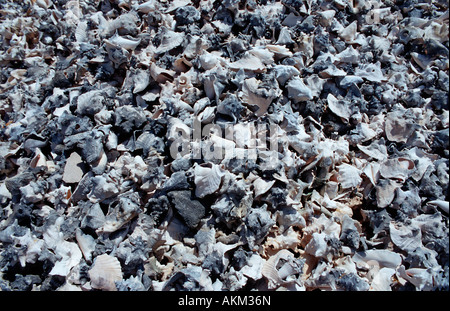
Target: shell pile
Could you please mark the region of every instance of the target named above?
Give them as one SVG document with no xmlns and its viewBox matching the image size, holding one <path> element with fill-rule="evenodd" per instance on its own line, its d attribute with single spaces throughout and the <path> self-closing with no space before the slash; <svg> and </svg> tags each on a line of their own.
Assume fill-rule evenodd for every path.
<svg viewBox="0 0 450 311">
<path fill-rule="evenodd" d="M 224 291 L 245 290 L 349 290 L 354 291 L 449 290 L 449 103 L 449 13 L 447 0 L 102 0 L 0 0 L 0 290 L 117 290 L 121 291 L 202 290 Z"/>
</svg>

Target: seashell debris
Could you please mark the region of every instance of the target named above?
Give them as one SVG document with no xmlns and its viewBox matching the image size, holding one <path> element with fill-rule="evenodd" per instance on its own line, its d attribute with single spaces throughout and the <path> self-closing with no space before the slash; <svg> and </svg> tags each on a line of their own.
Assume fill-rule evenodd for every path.
<svg viewBox="0 0 450 311">
<path fill-rule="evenodd" d="M 277 291 L 449 291 L 449 14 L 448 1 L 250 0 L 129 0 L 99 1 L 1 0 L 0 15 L 0 291 L 143 291 L 182 290 L 234 291 L 244 290 Z"/>
</svg>

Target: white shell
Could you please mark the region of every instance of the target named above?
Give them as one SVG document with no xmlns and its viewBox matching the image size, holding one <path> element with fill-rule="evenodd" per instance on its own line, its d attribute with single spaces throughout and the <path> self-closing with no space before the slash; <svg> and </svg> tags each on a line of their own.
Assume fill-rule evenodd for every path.
<svg viewBox="0 0 450 311">
<path fill-rule="evenodd" d="M 245 70 L 252 71 L 258 73 L 265 72 L 266 68 L 262 61 L 261 61 L 259 57 L 258 57 L 253 54 L 246 52 L 243 57 L 236 61 L 235 62 L 229 63 L 228 67 L 232 70 L 237 71 L 241 69 L 241 68 Z"/>
<path fill-rule="evenodd" d="M 55 275 L 62 276 L 66 277 L 74 266 L 78 265 L 82 257 L 82 253 L 78 247 L 76 243 L 68 242 L 63 239 L 63 235 L 59 228 L 65 218 L 59 217 L 53 226 L 52 226 L 43 234 L 43 238 L 48 247 L 52 249 L 61 259 L 57 261 L 50 272 L 50 275 Z"/>
<path fill-rule="evenodd" d="M 271 187 L 275 184 L 275 180 L 270 181 L 266 181 L 263 179 L 259 177 L 253 182 L 255 197 L 256 198 L 270 190 Z"/>
<path fill-rule="evenodd" d="M 242 88 L 242 99 L 245 103 L 259 107 L 259 108 L 256 112 L 256 116 L 262 116 L 267 110 L 269 106 L 273 99 L 279 96 L 279 92 L 272 89 L 269 93 L 259 91 L 258 89 L 260 81 L 255 78 L 245 79 Z"/>
<path fill-rule="evenodd" d="M 88 272 L 90 279 L 90 283 L 93 289 L 98 289 L 108 291 L 116 291 L 117 289 L 115 283 L 117 281 L 121 281 L 123 277 L 120 263 L 118 259 L 112 256 L 105 254 L 103 254 L 98 256 L 94 259 L 94 263 L 92 267 Z"/>
<path fill-rule="evenodd" d="M 361 262 L 365 262 L 374 261 L 378 262 L 380 267 L 385 267 L 395 269 L 401 265 L 402 261 L 402 257 L 397 253 L 388 250 L 378 249 L 373 249 L 362 252 L 357 252 L 352 258 L 356 263 Z"/>
<path fill-rule="evenodd" d="M 347 42 L 351 42 L 356 39 L 357 27 L 357 21 L 354 21 L 346 27 L 337 32 L 340 36 L 342 38 Z"/>
<path fill-rule="evenodd" d="M 161 54 L 171 50 L 172 49 L 176 47 L 180 46 L 183 41 L 184 37 L 184 33 L 175 32 L 168 29 L 165 29 L 162 36 L 161 40 L 161 44 L 156 48 L 155 53 L 157 54 Z"/>
<path fill-rule="evenodd" d="M 79 153 L 73 152 L 69 157 L 64 168 L 63 181 L 67 183 L 78 183 L 81 179 L 83 175 L 83 171 L 80 166 L 83 162 L 80 155 L 77 154 Z"/>
<path fill-rule="evenodd" d="M 372 82 L 381 82 L 387 80 L 387 79 L 383 74 L 381 70 L 381 66 L 379 62 L 378 62 L 374 64 L 372 63 L 368 64 L 360 65 L 355 69 L 355 75 L 368 80 Z"/>
<path fill-rule="evenodd" d="M 213 193 L 219 189 L 221 182 L 222 177 L 225 173 L 222 170 L 219 165 L 213 164 L 208 165 L 210 166 L 196 165 L 194 169 L 194 176 L 195 174 L 194 181 L 196 186 L 195 193 L 196 197 L 202 198 L 208 195 Z"/>
<path fill-rule="evenodd" d="M 137 6 L 137 10 L 142 13 L 146 14 L 152 11 L 154 11 L 156 10 L 155 3 L 157 1 L 153 0 L 151 0 L 140 4 Z"/>
<path fill-rule="evenodd" d="M 355 167 L 351 165 L 344 163 L 337 167 L 339 174 L 338 180 L 341 185 L 344 189 L 349 188 L 357 187 L 361 184 L 362 180 L 363 179 L 359 176 L 361 175 L 361 171 Z"/>
<path fill-rule="evenodd" d="M 296 102 L 305 101 L 313 99 L 313 95 L 311 89 L 307 87 L 301 78 L 297 77 L 294 77 L 287 83 L 288 97 L 292 99 Z"/>
<path fill-rule="evenodd" d="M 348 121 L 350 117 L 352 114 L 352 105 L 349 101 L 343 100 L 338 100 L 335 96 L 330 93 L 327 97 L 328 106 L 333 113 L 347 121 Z"/>
<path fill-rule="evenodd" d="M 127 50 L 133 50 L 137 48 L 141 41 L 140 39 L 136 40 L 129 39 L 118 35 L 119 34 L 116 34 L 108 40 L 109 43 L 123 48 Z"/>
<path fill-rule="evenodd" d="M 438 207 L 444 211 L 445 213 L 449 214 L 449 203 L 448 201 L 440 200 L 433 200 L 428 202 L 427 203 L 427 204 L 434 205 Z"/>
<path fill-rule="evenodd" d="M 264 264 L 261 271 L 262 275 L 268 280 L 268 289 L 274 289 L 289 282 L 285 279 L 293 272 L 289 260 L 294 258 L 293 253 L 285 249 L 283 249 L 271 256 Z M 278 264 L 281 260 L 286 261 L 281 267 L 277 269 Z"/>
<path fill-rule="evenodd" d="M 76 232 L 76 236 L 77 242 L 82 252 L 85 259 L 90 262 L 92 258 L 92 253 L 95 249 L 96 244 L 94 239 L 92 236 L 85 234 L 82 233 L 81 229 L 77 228 Z"/>
<path fill-rule="evenodd" d="M 420 228 L 411 226 L 399 226 L 401 227 L 396 226 L 391 222 L 389 226 L 390 237 L 393 243 L 398 247 L 408 253 L 413 251 L 418 248 L 422 247 L 422 236 Z"/>
<path fill-rule="evenodd" d="M 371 285 L 369 290 L 372 291 L 392 291 L 392 290 L 391 286 L 393 282 L 392 277 L 395 273 L 396 271 L 393 269 L 384 267 L 379 270 L 374 276 L 372 280 Z"/>
</svg>

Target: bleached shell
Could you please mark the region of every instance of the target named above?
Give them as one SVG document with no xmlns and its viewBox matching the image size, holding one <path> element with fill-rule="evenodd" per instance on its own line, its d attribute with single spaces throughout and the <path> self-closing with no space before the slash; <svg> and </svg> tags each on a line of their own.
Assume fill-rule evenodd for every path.
<svg viewBox="0 0 450 311">
<path fill-rule="evenodd" d="M 434 200 L 427 202 L 427 204 L 434 205 L 438 207 L 447 214 L 449 214 L 449 203 L 448 201 L 440 200 Z"/>
<path fill-rule="evenodd" d="M 218 100 L 219 99 L 221 94 L 225 87 L 217 77 L 217 72 L 205 75 L 203 80 L 205 92 L 209 99 L 213 100 L 214 99 Z"/>
<path fill-rule="evenodd" d="M 97 203 L 105 199 L 112 197 L 116 195 L 120 192 L 118 184 L 111 179 L 111 177 L 103 175 L 99 175 L 92 178 L 91 180 L 95 186 L 89 189 L 92 190 L 87 194 L 87 198 L 93 203 Z M 80 190 L 82 190 L 79 185 Z M 73 193 L 75 194 L 77 190 Z M 86 174 L 86 178 L 88 178 Z"/>
<path fill-rule="evenodd" d="M 387 113 L 385 121 L 385 130 L 387 139 L 391 141 L 397 142 L 406 143 L 408 139 L 413 133 L 415 129 L 411 120 L 405 118 L 400 111 L 395 111 Z"/>
<path fill-rule="evenodd" d="M 211 103 L 208 97 L 206 97 L 199 99 L 194 105 L 194 114 L 197 115 L 202 111 L 208 106 L 211 104 Z"/>
<path fill-rule="evenodd" d="M 319 75 L 323 78 L 325 79 L 333 77 L 344 77 L 348 74 L 343 70 L 339 69 L 333 64 L 330 64 L 327 68 L 321 71 L 320 71 Z"/>
<path fill-rule="evenodd" d="M 307 87 L 301 78 L 297 77 L 293 77 L 287 84 L 288 96 L 291 99 L 295 101 L 293 102 L 298 102 L 305 101 L 313 99 L 313 95 L 311 89 Z"/>
<path fill-rule="evenodd" d="M 194 169 L 194 176 L 195 174 L 194 181 L 196 186 L 195 191 L 195 195 L 200 198 L 202 198 L 208 195 L 213 193 L 219 189 L 221 182 L 222 176 L 224 176 L 224 172 L 222 170 L 219 165 L 211 164 L 207 166 L 196 165 Z"/>
<path fill-rule="evenodd" d="M 231 70 L 236 71 L 240 70 L 241 69 L 255 72 L 256 73 L 261 73 L 266 71 L 266 67 L 260 59 L 260 58 L 254 55 L 247 52 L 248 53 L 245 53 L 243 57 L 236 61 L 228 64 L 228 66 Z"/>
<path fill-rule="evenodd" d="M 284 27 L 280 31 L 278 39 L 276 43 L 278 45 L 287 45 L 295 43 L 292 39 L 291 36 L 289 29 L 290 28 Z"/>
<path fill-rule="evenodd" d="M 341 185 L 344 189 L 346 188 L 350 188 L 359 186 L 362 181 L 361 175 L 361 171 L 355 167 L 351 165 L 344 163 L 337 167 L 339 174 L 338 180 Z"/>
<path fill-rule="evenodd" d="M 360 65 L 355 69 L 355 75 L 368 80 L 372 82 L 381 82 L 387 80 L 387 79 L 383 74 L 381 70 L 380 63 L 378 62 L 374 64 L 372 63 L 368 64 Z"/>
<path fill-rule="evenodd" d="M 350 102 L 343 100 L 338 100 L 334 95 L 330 94 L 328 94 L 327 98 L 328 106 L 332 112 L 336 114 L 338 116 L 348 121 L 349 119 L 352 114 L 352 106 Z"/>
<path fill-rule="evenodd" d="M 270 188 L 274 185 L 275 181 L 276 180 L 269 181 L 265 181 L 265 180 L 261 178 L 258 178 L 253 182 L 255 197 L 256 198 L 270 190 Z"/>
<path fill-rule="evenodd" d="M 245 276 L 254 280 L 258 280 L 262 278 L 262 269 L 265 261 L 257 254 L 253 254 L 247 261 L 247 265 L 243 267 L 240 271 Z"/>
<path fill-rule="evenodd" d="M 326 240 L 324 239 L 328 236 L 324 233 L 322 233 L 314 232 L 311 239 L 305 248 L 305 252 L 315 257 L 319 258 L 323 257 L 326 258 L 328 254 L 327 249 L 328 249 Z"/>
<path fill-rule="evenodd" d="M 110 205 L 106 216 L 104 225 L 97 230 L 98 233 L 111 233 L 116 231 L 121 228 L 128 223 L 137 216 L 141 208 L 139 201 L 140 200 L 139 195 L 135 192 L 129 191 L 119 195 L 116 206 Z"/>
<path fill-rule="evenodd" d="M 380 176 L 379 172 L 380 164 L 377 162 L 371 162 L 366 165 L 363 170 L 362 173 L 367 176 L 372 184 L 373 185 L 375 186 L 378 182 Z"/>
<path fill-rule="evenodd" d="M 36 148 L 35 151 L 35 155 L 33 159 L 32 159 L 30 163 L 30 167 L 34 168 L 39 167 L 43 167 L 41 166 L 47 167 L 47 163 L 45 155 L 42 152 L 39 148 Z"/>
<path fill-rule="evenodd" d="M 360 252 L 356 253 L 352 258 L 355 263 L 362 262 L 366 263 L 370 261 L 374 261 L 378 263 L 381 268 L 384 267 L 396 269 L 400 266 L 402 262 L 402 258 L 400 254 L 388 250 L 380 249 L 373 249 Z"/>
<path fill-rule="evenodd" d="M 204 70 L 210 70 L 215 67 L 218 63 L 219 56 L 211 53 L 205 52 L 203 54 L 198 57 L 200 64 Z"/>
<path fill-rule="evenodd" d="M 276 268 L 280 260 L 287 261 L 291 258 L 294 258 L 293 253 L 285 249 L 283 249 L 271 256 L 264 264 L 261 271 L 262 275 L 268 280 L 268 288 L 273 289 L 278 287 L 286 283 L 285 279 L 289 274 L 290 271 L 281 271 Z"/>
<path fill-rule="evenodd" d="M 433 274 L 428 269 L 420 268 L 411 268 L 406 270 L 403 264 L 398 270 L 398 275 L 411 283 L 415 286 L 418 291 L 430 290 L 433 286 Z"/>
<path fill-rule="evenodd" d="M 369 291 L 392 291 L 392 290 L 391 286 L 393 282 L 392 277 L 395 273 L 395 269 L 383 267 L 375 274 L 372 280 Z"/>
<path fill-rule="evenodd" d="M 291 77 L 301 74 L 299 70 L 292 66 L 282 65 L 277 65 L 274 67 L 275 75 L 275 76 L 278 81 L 280 85 L 284 85 Z"/>
<path fill-rule="evenodd" d="M 381 164 L 380 171 L 381 176 L 385 178 L 389 178 L 397 180 L 404 182 L 409 176 L 412 171 L 415 167 L 414 162 L 408 159 L 404 158 L 395 158 L 393 159 L 387 159 Z"/>
<path fill-rule="evenodd" d="M 95 249 L 96 243 L 93 237 L 89 235 L 85 234 L 82 233 L 81 229 L 77 228 L 76 233 L 76 239 L 84 257 L 87 261 L 91 261 L 92 257 L 92 253 L 93 253 Z"/>
<path fill-rule="evenodd" d="M 298 220 L 289 220 L 289 222 L 286 222 L 286 226 L 280 227 L 281 231 L 284 228 L 289 227 L 282 234 L 275 236 L 277 237 L 268 236 L 266 242 L 263 246 L 264 250 L 263 256 L 268 257 L 282 249 L 290 249 L 295 252 L 298 252 L 299 246 L 300 234 L 294 230 L 293 226 L 297 226 L 301 228 L 305 227 L 306 223 L 304 219 L 301 215 L 297 215 L 300 216 Z M 277 222 L 283 219 L 282 217 L 278 217 Z"/>
<path fill-rule="evenodd" d="M 276 45 L 266 45 L 266 48 L 270 51 L 274 53 L 276 57 L 281 58 L 289 57 L 293 56 L 293 54 L 289 49 L 284 46 Z"/>
<path fill-rule="evenodd" d="M 182 33 L 172 31 L 166 28 L 163 32 L 161 40 L 161 44 L 156 48 L 155 53 L 157 54 L 161 54 L 169 51 L 176 47 L 180 46 L 184 39 L 184 34 Z"/>
<path fill-rule="evenodd" d="M 198 117 L 201 123 L 205 124 L 209 124 L 210 123 L 214 120 L 215 116 L 215 112 L 216 108 L 214 107 L 206 107 L 199 115 Z"/>
<path fill-rule="evenodd" d="M 127 50 L 133 50 L 137 48 L 141 41 L 141 39 L 130 39 L 120 36 L 117 34 L 107 40 L 104 41 L 110 44 L 123 48 Z"/>
<path fill-rule="evenodd" d="M 432 165 L 433 165 L 433 161 L 436 159 L 435 155 L 432 155 L 425 152 L 423 150 L 416 147 L 414 147 L 406 151 L 405 156 L 407 158 L 414 162 L 415 168 L 412 172 L 410 172 L 412 178 L 417 181 L 421 180 L 424 174 L 428 168 Z"/>
<path fill-rule="evenodd" d="M 339 36 L 347 42 L 351 42 L 356 39 L 357 29 L 357 21 L 354 21 L 346 27 L 338 31 Z"/>
<path fill-rule="evenodd" d="M 387 151 L 387 149 L 384 142 L 385 142 L 383 137 L 379 140 L 373 141 L 370 145 L 366 146 L 361 144 L 357 144 L 357 147 L 365 154 L 371 157 L 380 161 L 382 161 L 386 160 L 388 156 Z"/>
<path fill-rule="evenodd" d="M 150 82 L 149 77 L 150 79 L 150 74 L 146 70 L 138 69 L 133 77 L 134 86 L 133 93 L 138 93 L 144 90 L 148 86 Z"/>
<path fill-rule="evenodd" d="M 117 289 L 115 282 L 123 279 L 122 275 L 122 271 L 120 263 L 118 259 L 110 255 L 103 254 L 98 256 L 94 259 L 94 263 L 92 267 L 88 272 L 90 279 L 90 283 L 93 289 L 98 289 L 108 291 L 116 291 Z"/>
<path fill-rule="evenodd" d="M 401 186 L 401 184 L 397 182 L 390 179 L 381 179 L 378 183 L 376 187 L 376 198 L 378 207 L 383 208 L 387 207 L 393 200 L 395 196 L 395 190 Z"/>
<path fill-rule="evenodd" d="M 80 155 L 77 154 L 79 153 L 73 152 L 67 160 L 64 169 L 63 177 L 63 181 L 67 183 L 78 183 L 81 179 L 83 175 L 83 171 L 80 166 L 83 162 Z"/>
<path fill-rule="evenodd" d="M 56 247 L 55 251 L 62 259 L 56 262 L 49 274 L 52 275 L 57 275 L 66 277 L 70 272 L 71 269 L 79 263 L 82 257 L 82 253 L 78 247 L 76 243 L 64 241 Z"/>
<path fill-rule="evenodd" d="M 157 82 L 162 84 L 166 82 L 167 81 L 173 81 L 176 72 L 172 70 L 169 70 L 158 67 L 155 63 L 152 63 L 150 67 L 150 74 L 153 79 Z"/>
<path fill-rule="evenodd" d="M 142 13 L 146 14 L 152 11 L 155 11 L 156 9 L 156 2 L 155 0 L 151 0 L 140 4 L 137 7 L 137 11 L 141 12 Z"/>
<path fill-rule="evenodd" d="M 273 56 L 274 58 L 274 53 L 270 52 L 267 48 L 261 47 L 256 47 L 248 51 L 250 54 L 255 56 L 259 58 L 263 64 L 268 65 L 272 64 L 274 61 Z"/>
<path fill-rule="evenodd" d="M 84 21 L 79 23 L 75 31 L 75 35 L 76 41 L 80 43 L 82 42 L 86 42 L 88 39 L 88 35 L 87 31 L 88 25 L 86 21 Z"/>
<path fill-rule="evenodd" d="M 391 222 L 389 226 L 390 237 L 393 243 L 398 247 L 408 253 L 413 251 L 418 248 L 422 247 L 422 236 L 420 228 L 412 226 L 403 226 L 397 227 Z"/>
<path fill-rule="evenodd" d="M 326 27 L 330 25 L 332 25 L 331 24 L 336 12 L 335 10 L 325 10 L 327 11 L 318 12 L 319 17 L 319 21 L 322 26 Z"/>
<path fill-rule="evenodd" d="M 355 50 L 351 45 L 341 52 L 335 55 L 335 60 L 338 62 L 346 63 L 357 64 L 359 61 L 359 54 L 357 50 Z"/>
<path fill-rule="evenodd" d="M 169 121 L 168 129 L 167 134 L 167 139 L 170 141 L 174 141 L 181 138 L 185 139 L 189 139 L 191 136 L 191 128 L 184 124 L 180 119 L 172 117 Z"/>
<path fill-rule="evenodd" d="M 185 6 L 190 4 L 192 2 L 188 0 L 175 0 L 171 2 L 170 3 L 168 7 L 165 12 L 168 13 L 175 11 L 177 8 Z M 163 2 L 162 0 L 161 2 Z"/>
<path fill-rule="evenodd" d="M 273 99 L 277 97 L 280 91 L 278 90 L 271 89 L 268 91 L 264 89 L 263 90 L 259 89 L 260 81 L 255 78 L 245 79 L 242 88 L 242 99 L 245 103 L 259 107 L 259 108 L 256 112 L 256 116 L 261 116 L 266 113 L 267 110 Z"/>
</svg>

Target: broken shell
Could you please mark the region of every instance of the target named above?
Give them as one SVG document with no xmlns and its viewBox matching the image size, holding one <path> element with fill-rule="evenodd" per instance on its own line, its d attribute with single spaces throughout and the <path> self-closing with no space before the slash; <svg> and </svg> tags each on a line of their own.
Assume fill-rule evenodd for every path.
<svg viewBox="0 0 450 311">
<path fill-rule="evenodd" d="M 224 173 L 218 164 L 206 165 L 208 166 L 200 165 L 195 166 L 194 171 L 194 181 L 196 186 L 195 193 L 197 197 L 202 198 L 208 195 L 213 193 L 219 189 L 221 183 L 221 179 Z"/>
<path fill-rule="evenodd" d="M 288 91 L 288 97 L 292 99 L 296 102 L 305 101 L 313 99 L 313 95 L 311 90 L 306 86 L 302 79 L 298 77 L 295 77 L 290 80 L 289 81 L 286 86 Z"/>
<path fill-rule="evenodd" d="M 79 155 L 75 152 L 73 152 L 67 160 L 64 170 L 63 179 L 64 182 L 69 183 L 78 183 L 81 179 L 84 173 L 81 167 L 81 165 L 83 162 L 80 155 Z"/>
<path fill-rule="evenodd" d="M 448 99 L 449 17 L 447 1 L 314 1 L 161 0 L 67 1 L 33 0 L 22 3 L 2 0 L 0 24 L 0 90 L 0 290 L 353 290 L 448 290 Z"/>
</svg>

